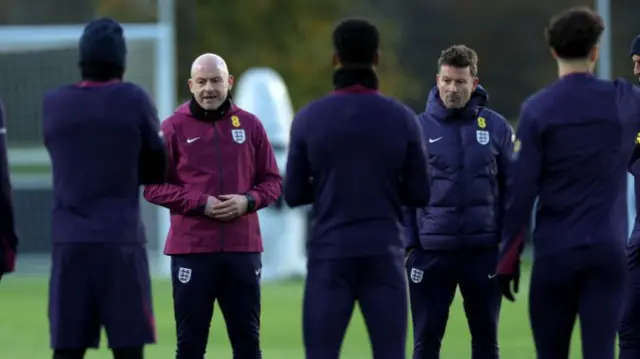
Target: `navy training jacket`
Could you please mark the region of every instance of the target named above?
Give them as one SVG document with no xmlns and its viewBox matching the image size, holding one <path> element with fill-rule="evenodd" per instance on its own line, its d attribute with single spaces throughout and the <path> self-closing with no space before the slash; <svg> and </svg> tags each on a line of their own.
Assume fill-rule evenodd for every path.
<svg viewBox="0 0 640 359">
<path fill-rule="evenodd" d="M 422 127 L 429 157 L 430 183 L 431 195 L 428 207 L 406 212 L 408 247 L 420 247 L 427 250 L 470 250 L 497 247 L 500 240 L 503 199 L 513 148 L 513 129 L 502 115 L 485 107 L 488 101 L 488 93 L 479 85 L 465 108 L 453 110 L 447 108 L 442 104 L 435 86 L 430 93 L 425 112 L 417 116 Z"/>
</svg>

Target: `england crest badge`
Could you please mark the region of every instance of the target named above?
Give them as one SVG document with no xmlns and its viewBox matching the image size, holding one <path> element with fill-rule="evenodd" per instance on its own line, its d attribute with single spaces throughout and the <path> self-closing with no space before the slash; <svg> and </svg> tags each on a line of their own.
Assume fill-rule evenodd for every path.
<svg viewBox="0 0 640 359">
<path fill-rule="evenodd" d="M 478 143 L 482 145 L 487 145 L 490 141 L 490 135 L 488 131 L 482 130 L 477 130 L 476 133 L 476 138 Z"/>
<path fill-rule="evenodd" d="M 190 268 L 180 267 L 177 275 L 179 281 L 184 284 L 188 283 L 190 281 L 191 277 L 192 270 Z"/>
<path fill-rule="evenodd" d="M 421 270 L 414 268 L 412 268 L 410 274 L 410 278 L 413 283 L 421 283 L 423 278 L 424 272 Z"/>
<path fill-rule="evenodd" d="M 244 143 L 246 139 L 245 130 L 243 129 L 232 129 L 231 132 L 233 140 L 237 143 L 240 144 Z"/>
</svg>

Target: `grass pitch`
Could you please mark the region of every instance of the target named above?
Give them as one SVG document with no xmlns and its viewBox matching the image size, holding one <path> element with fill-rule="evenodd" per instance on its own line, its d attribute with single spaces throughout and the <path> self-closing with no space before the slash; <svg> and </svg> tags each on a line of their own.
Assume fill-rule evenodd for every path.
<svg viewBox="0 0 640 359">
<path fill-rule="evenodd" d="M 12 275 L 4 278 L 0 285 L 0 359 L 46 359 L 51 357 L 48 344 L 47 299 L 47 279 Z M 265 359 L 304 359 L 301 331 L 301 314 L 302 282 L 289 282 L 263 285 L 262 347 Z M 501 357 L 507 359 L 535 359 L 533 343 L 528 321 L 526 291 L 529 274 L 523 273 L 523 288 L 516 303 L 503 302 L 500 327 L 500 337 Z M 167 279 L 154 280 L 153 286 L 158 337 L 158 344 L 147 347 L 146 357 L 154 359 L 174 359 L 175 337 L 170 283 Z M 470 358 L 470 338 L 459 293 L 452 307 L 442 350 L 442 359 L 461 359 Z M 366 330 L 357 307 L 343 345 L 342 359 L 368 359 L 372 357 Z M 221 314 L 216 307 L 208 347 L 207 358 L 231 358 L 230 348 Z M 106 348 L 106 342 L 103 337 L 101 350 L 88 352 L 87 359 L 111 359 L 110 353 Z M 576 333 L 572 347 L 572 359 L 581 357 Z"/>
</svg>

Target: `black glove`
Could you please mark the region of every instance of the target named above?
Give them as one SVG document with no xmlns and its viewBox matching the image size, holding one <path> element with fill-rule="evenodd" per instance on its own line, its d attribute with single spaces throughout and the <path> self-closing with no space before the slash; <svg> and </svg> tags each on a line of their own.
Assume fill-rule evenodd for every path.
<svg viewBox="0 0 640 359">
<path fill-rule="evenodd" d="M 498 282 L 501 293 L 508 301 L 515 302 L 515 296 L 518 292 L 521 272 L 520 268 L 521 264 L 521 255 L 524 248 L 524 237 L 525 231 L 523 230 L 520 234 L 514 237 L 510 240 L 504 242 L 501 247 L 495 276 Z"/>
<path fill-rule="evenodd" d="M 10 248 L 0 247 L 0 281 L 5 274 L 6 274 L 14 271 L 15 263 L 15 247 Z M 4 240 L 8 237 L 3 238 L 0 234 L 0 246 L 4 246 L 4 242 L 8 242 L 10 246 L 17 244 L 17 238 L 14 236 L 8 236 L 9 240 Z"/>
<path fill-rule="evenodd" d="M 521 273 L 520 268 L 520 260 L 518 260 L 516 265 L 513 271 L 504 273 L 496 273 L 496 277 L 502 295 L 508 300 L 515 303 L 515 296 L 519 291 L 520 277 Z"/>
</svg>

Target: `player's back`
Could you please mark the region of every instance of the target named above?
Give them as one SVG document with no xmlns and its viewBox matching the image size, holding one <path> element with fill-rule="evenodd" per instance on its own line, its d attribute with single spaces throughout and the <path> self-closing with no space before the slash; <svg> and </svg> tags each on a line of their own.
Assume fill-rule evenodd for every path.
<svg viewBox="0 0 640 359">
<path fill-rule="evenodd" d="M 99 84 L 84 83 L 62 87 L 46 95 L 43 108 L 43 123 L 45 144 L 52 162 L 54 199 L 52 225 L 52 242 L 136 242 L 145 241 L 139 211 L 139 188 L 140 184 L 139 161 L 143 147 L 144 123 L 150 101 L 144 92 L 134 84 L 122 82 L 112 82 Z"/>
<path fill-rule="evenodd" d="M 534 239 L 537 252 L 544 252 L 562 248 L 577 247 L 599 242 L 613 242 L 623 244 L 627 237 L 626 176 L 627 168 L 640 122 L 638 118 L 638 100 L 631 85 L 623 81 L 606 81 L 584 74 L 572 74 L 562 78 L 530 99 L 527 105 L 534 117 L 542 152 L 542 171 L 539 178 L 539 197 Z"/>
<path fill-rule="evenodd" d="M 403 249 L 401 234 L 401 206 L 404 202 L 401 187 L 412 185 L 402 183 L 407 158 L 408 144 L 413 137 L 419 138 L 419 128 L 413 113 L 403 105 L 393 99 L 374 93 L 347 93 L 334 94 L 319 100 L 305 108 L 299 117 L 304 118 L 307 137 L 308 155 L 315 190 L 313 211 L 315 222 L 309 250 L 311 257 L 357 257 L 395 253 L 400 253 Z M 428 200 L 428 181 L 425 177 L 423 194 L 413 194 L 417 205 Z M 426 160 L 422 164 L 425 168 L 424 173 L 426 178 Z"/>
</svg>

